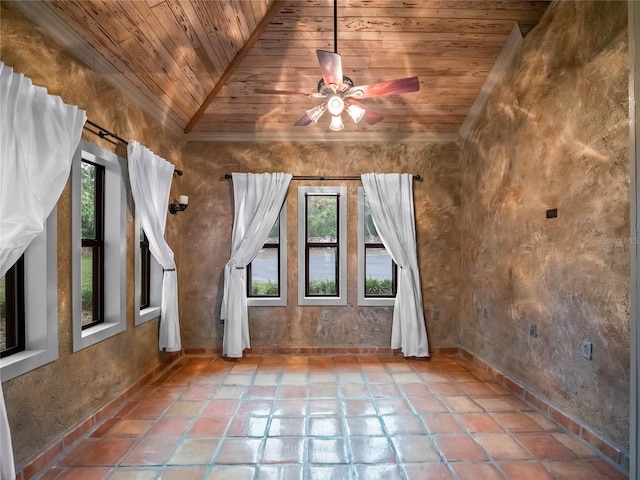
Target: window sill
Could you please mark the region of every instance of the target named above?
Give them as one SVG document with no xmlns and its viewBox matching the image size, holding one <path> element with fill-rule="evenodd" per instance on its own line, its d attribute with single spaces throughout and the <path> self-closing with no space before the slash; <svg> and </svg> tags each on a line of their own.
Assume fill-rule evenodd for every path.
<svg viewBox="0 0 640 480">
<path fill-rule="evenodd" d="M 150 321 L 160 317 L 161 315 L 161 306 L 151 306 L 140 310 L 136 323 L 136 327 L 142 324 Z"/>
<path fill-rule="evenodd" d="M 46 350 L 26 350 L 6 357 L 0 360 L 0 375 L 3 382 L 17 377 L 53 361 L 57 360 L 57 352 L 53 353 Z"/>
<path fill-rule="evenodd" d="M 386 307 L 393 307 L 395 304 L 395 298 L 358 298 L 358 306 Z"/>
</svg>

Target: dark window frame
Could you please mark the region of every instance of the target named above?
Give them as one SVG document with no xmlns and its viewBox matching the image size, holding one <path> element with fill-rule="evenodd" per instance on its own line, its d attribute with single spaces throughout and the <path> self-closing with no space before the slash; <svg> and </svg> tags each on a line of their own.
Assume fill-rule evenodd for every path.
<svg viewBox="0 0 640 480">
<path fill-rule="evenodd" d="M 367 272 L 367 249 L 377 249 L 381 248 L 387 250 L 383 243 L 375 242 L 367 242 L 365 239 L 364 244 L 364 263 L 363 267 L 364 283 L 364 297 L 373 299 L 378 298 L 395 298 L 397 294 L 397 264 L 391 258 L 392 267 L 391 271 L 392 287 L 392 293 L 388 295 L 376 294 L 372 294 L 368 293 L 366 288 Z"/>
<path fill-rule="evenodd" d="M 141 288 L 140 297 L 140 310 L 147 308 L 151 306 L 151 255 L 149 247 L 149 241 L 143 229 L 140 229 L 140 276 L 141 274 L 140 283 Z"/>
<path fill-rule="evenodd" d="M 277 259 L 276 258 L 277 272 L 277 293 L 273 295 L 263 295 L 253 294 L 252 289 L 252 262 L 247 265 L 247 298 L 275 298 L 280 297 L 281 288 L 280 281 L 281 275 L 280 254 L 281 256 L 280 247 L 280 241 L 277 243 L 265 243 L 261 249 L 276 249 L 276 253 Z"/>
<path fill-rule="evenodd" d="M 26 349 L 26 332 L 25 309 L 24 265 L 24 256 L 21 256 L 19 260 L 5 273 L 5 290 L 6 312 L 7 315 L 5 337 L 8 343 L 9 338 L 13 338 L 12 345 L 0 351 L 0 358 L 4 358 L 23 351 Z"/>
<path fill-rule="evenodd" d="M 304 212 L 305 226 L 304 240 L 305 246 L 305 282 L 304 286 L 305 292 L 305 297 L 312 298 L 340 298 L 340 237 L 341 233 L 340 228 L 340 193 L 305 193 L 305 208 Z M 309 242 L 309 232 L 308 201 L 309 197 L 336 197 L 336 242 Z M 309 285 L 310 281 L 309 277 L 310 263 L 309 265 L 310 251 L 313 248 L 335 248 L 335 294 L 328 295 L 326 294 L 314 294 L 309 292 Z"/>
<path fill-rule="evenodd" d="M 94 213 L 94 238 L 89 239 L 81 238 L 81 248 L 91 248 L 92 252 L 92 291 L 93 321 L 86 324 L 82 325 L 82 330 L 104 323 L 104 251 L 105 185 L 105 166 L 82 158 L 81 162 L 94 166 L 95 172 Z"/>
</svg>

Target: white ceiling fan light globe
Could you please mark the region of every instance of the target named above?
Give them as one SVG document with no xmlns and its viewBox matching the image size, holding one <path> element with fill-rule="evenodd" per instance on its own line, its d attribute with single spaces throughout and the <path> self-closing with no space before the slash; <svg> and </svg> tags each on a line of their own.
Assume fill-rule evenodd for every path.
<svg viewBox="0 0 640 480">
<path fill-rule="evenodd" d="M 333 131 L 339 131 L 343 129 L 344 128 L 344 124 L 342 120 L 340 115 L 333 115 L 331 119 L 331 122 L 329 128 Z"/>
<path fill-rule="evenodd" d="M 326 105 L 325 104 L 321 104 L 316 106 L 311 109 L 306 111 L 307 114 L 311 120 L 315 123 L 317 123 L 317 122 L 322 115 L 326 109 Z"/>
<path fill-rule="evenodd" d="M 341 96 L 337 95 L 331 95 L 328 100 L 327 104 L 327 108 L 330 113 L 334 116 L 340 115 L 344 109 L 344 101 Z"/>
<path fill-rule="evenodd" d="M 366 112 L 366 109 L 354 104 L 347 104 L 347 111 L 352 120 L 357 124 L 360 120 L 361 121 L 364 116 Z"/>
</svg>

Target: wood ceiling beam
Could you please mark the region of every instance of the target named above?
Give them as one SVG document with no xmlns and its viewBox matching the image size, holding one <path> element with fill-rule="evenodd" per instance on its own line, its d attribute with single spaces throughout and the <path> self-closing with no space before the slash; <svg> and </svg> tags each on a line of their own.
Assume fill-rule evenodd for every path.
<svg viewBox="0 0 640 480">
<path fill-rule="evenodd" d="M 283 0 L 275 0 L 269 8 L 265 15 L 252 33 L 247 41 L 233 59 L 223 73 L 220 78 L 186 126 L 183 133 L 187 134 L 190 132 L 234 72 L 251 50 L 271 21 L 273 17 L 277 15 L 286 2 Z"/>
</svg>

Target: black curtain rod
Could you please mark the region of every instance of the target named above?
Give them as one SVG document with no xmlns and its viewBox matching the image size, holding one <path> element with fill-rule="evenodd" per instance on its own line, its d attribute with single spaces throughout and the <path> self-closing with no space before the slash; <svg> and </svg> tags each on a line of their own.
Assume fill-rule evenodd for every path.
<svg viewBox="0 0 640 480">
<path fill-rule="evenodd" d="M 328 180 L 326 181 L 333 180 L 361 180 L 361 176 L 309 176 L 293 175 L 292 180 L 316 180 L 323 181 Z M 419 175 L 413 175 L 413 179 L 418 181 L 423 178 Z M 225 174 L 224 177 L 226 179 L 231 179 L 233 175 L 229 174 Z"/>
<path fill-rule="evenodd" d="M 109 137 L 111 137 L 128 146 L 128 142 L 117 135 L 113 133 L 101 126 L 87 119 L 86 123 L 99 130 L 95 132 L 87 128 L 87 130 L 103 139 Z M 175 169 L 174 172 L 177 175 L 182 177 L 183 173 L 181 170 Z"/>
</svg>

